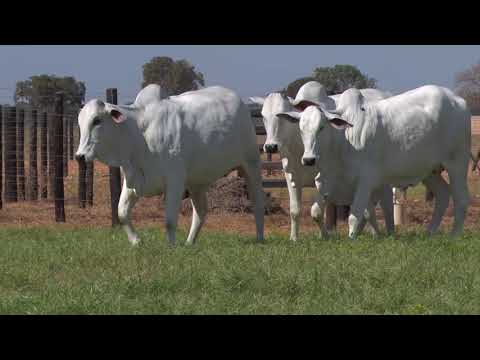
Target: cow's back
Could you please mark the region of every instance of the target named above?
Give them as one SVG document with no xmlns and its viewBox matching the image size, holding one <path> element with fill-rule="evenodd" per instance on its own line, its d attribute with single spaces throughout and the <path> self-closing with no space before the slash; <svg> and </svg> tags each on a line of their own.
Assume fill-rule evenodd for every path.
<svg viewBox="0 0 480 360">
<path fill-rule="evenodd" d="M 411 91 L 376 102 L 373 106 L 377 112 L 378 128 L 374 133 L 376 138 L 372 143 L 376 143 L 372 151 L 382 158 L 381 162 L 387 171 L 398 175 L 403 174 L 407 177 L 414 174 L 417 169 L 427 168 L 432 164 L 439 164 L 447 158 L 458 152 L 468 152 L 470 148 L 470 117 L 464 101 L 456 96 L 447 88 L 429 85 L 415 89 Z"/>
<path fill-rule="evenodd" d="M 190 175 L 195 178 L 212 178 L 224 175 L 226 169 L 237 166 L 240 162 L 249 157 L 254 158 L 259 156 L 254 127 L 248 108 L 234 91 L 222 87 L 216 86 L 185 93 L 148 106 L 145 115 L 148 119 L 146 139 L 150 149 L 159 153 L 167 153 L 169 157 L 181 159 Z"/>
</svg>

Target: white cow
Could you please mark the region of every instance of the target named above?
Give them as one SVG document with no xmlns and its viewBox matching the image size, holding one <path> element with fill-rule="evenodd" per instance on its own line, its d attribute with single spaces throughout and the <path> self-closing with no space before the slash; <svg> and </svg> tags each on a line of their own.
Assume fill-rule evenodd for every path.
<svg viewBox="0 0 480 360">
<path fill-rule="evenodd" d="M 164 89 L 160 86 L 156 84 L 149 84 L 140 91 L 137 95 L 135 100 L 133 104 L 134 107 L 143 107 L 147 106 L 151 102 L 159 101 L 168 97 Z"/>
<path fill-rule="evenodd" d="M 276 114 L 282 118 L 299 123 L 305 151 L 301 161 L 306 165 L 320 164 L 322 170 L 321 176 L 326 185 L 326 191 L 342 191 L 334 188 L 339 179 L 352 184 L 355 188 L 350 194 L 353 201 L 349 221 L 349 236 L 355 238 L 358 232 L 358 227 L 372 194 L 385 184 L 402 187 L 415 185 L 421 181 L 434 192 L 436 201 L 432 220 L 428 228 L 429 234 L 437 231 L 448 204 L 450 192 L 453 198 L 455 217 L 452 235 L 461 234 L 469 199 L 467 176 L 471 142 L 471 116 L 464 100 L 443 87 L 428 85 L 377 102 L 367 103 L 361 93 L 356 89 L 350 89 L 341 95 L 346 105 L 331 111 L 315 106 L 310 106 L 302 112 L 293 112 Z M 442 167 L 448 171 L 450 187 L 440 174 Z"/>
<path fill-rule="evenodd" d="M 318 174 L 318 168 L 309 168 L 302 166 L 301 159 L 304 149 L 298 125 L 279 120 L 276 114 L 294 110 L 293 106 L 302 109 L 312 104 L 322 105 L 333 109 L 336 103 L 332 98 L 327 96 L 325 89 L 319 82 L 312 81 L 303 85 L 299 90 L 295 99 L 288 98 L 280 93 L 269 94 L 266 98 L 258 97 L 249 98 L 252 102 L 262 105 L 262 115 L 267 135 L 264 147 L 265 152 L 274 153 L 279 150 L 289 193 L 290 205 L 291 229 L 290 239 L 294 241 L 298 240 L 302 195 L 302 190 L 305 184 L 312 183 Z M 385 215 L 387 230 L 391 234 L 394 230 L 392 192 L 387 186 L 382 193 L 381 204 Z M 319 194 L 315 194 L 315 201 L 311 209 L 311 216 L 319 225 L 322 237 L 328 236 L 323 222 L 324 208 L 318 204 L 324 201 L 317 199 Z M 368 98 L 376 100 L 381 97 L 389 96 L 375 89 L 364 89 Z M 376 223 L 375 212 L 371 210 L 370 222 L 375 233 L 379 233 Z M 342 199 L 331 195 L 328 200 L 339 205 L 344 203 L 336 201 Z"/>
<path fill-rule="evenodd" d="M 81 110 L 78 120 L 81 137 L 76 157 L 84 157 L 87 162 L 97 159 L 111 166 L 120 166 L 125 177 L 118 207 L 119 218 L 132 244 L 138 243 L 139 238 L 131 224 L 131 211 L 140 196 L 150 197 L 165 192 L 166 196 L 166 228 L 169 241 L 175 245 L 177 221 L 184 189 L 189 191 L 193 209 L 192 222 L 187 241 L 188 245 L 194 242 L 204 222 L 207 210 L 206 192 L 209 185 L 226 174 L 231 169 L 241 166 L 247 175 L 249 191 L 253 200 L 258 242 L 264 239 L 264 203 L 261 173 L 261 164 L 254 127 L 248 109 L 234 91 L 218 86 L 214 86 L 164 99 L 147 96 L 156 93 L 155 89 L 145 90 L 146 97 L 130 106 L 117 106 L 95 99 L 88 102 Z"/>
</svg>

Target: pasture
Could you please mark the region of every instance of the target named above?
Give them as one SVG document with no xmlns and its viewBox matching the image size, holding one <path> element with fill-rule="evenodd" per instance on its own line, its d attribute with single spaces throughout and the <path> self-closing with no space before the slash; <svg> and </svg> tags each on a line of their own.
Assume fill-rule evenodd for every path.
<svg viewBox="0 0 480 360">
<path fill-rule="evenodd" d="M 373 239 L 365 234 L 355 243 L 342 237 L 325 241 L 316 239 L 313 235 L 304 236 L 301 242 L 293 245 L 285 235 L 268 235 L 265 245 L 256 245 L 253 237 L 230 233 L 203 232 L 196 247 L 187 247 L 180 243 L 175 249 L 168 246 L 164 234 L 153 228 L 141 229 L 144 245 L 132 249 L 121 231 L 102 229 L 70 230 L 38 229 L 0 229 L 0 313 L 17 314 L 471 314 L 480 313 L 480 274 L 478 267 L 480 252 L 479 232 L 468 231 L 460 240 L 452 241 L 442 236 L 426 237 L 420 229 L 403 232 L 395 238 Z M 184 238 L 187 234 L 183 230 L 180 235 Z"/>
<path fill-rule="evenodd" d="M 452 241 L 445 236 L 445 230 L 452 224 L 452 207 L 450 203 L 439 236 L 427 237 L 423 227 L 432 215 L 432 205 L 424 200 L 425 191 L 422 185 L 408 191 L 407 210 L 407 224 L 401 227 L 397 236 L 373 239 L 367 232 L 354 243 L 346 238 L 346 224 L 339 222 L 338 236 L 322 241 L 316 237 L 316 227 L 309 216 L 311 188 L 305 191 L 300 241 L 295 244 L 288 241 L 289 223 L 287 189 L 271 189 L 273 195 L 280 199 L 285 213 L 266 216 L 266 243 L 260 246 L 254 242 L 253 214 L 210 214 L 197 244 L 192 247 L 183 246 L 191 216 L 179 216 L 178 247 L 168 247 L 165 235 L 163 198 L 140 199 L 132 217 L 144 242 L 139 248 L 131 248 L 123 231 L 110 229 L 110 203 L 108 167 L 95 162 L 95 195 L 93 207 L 79 208 L 76 199 L 78 172 L 77 163 L 70 161 L 68 175 L 65 179 L 65 188 L 67 223 L 56 224 L 52 215 L 55 206 L 52 201 L 33 202 L 29 201 L 8 204 L 0 212 L 0 314 L 475 314 L 480 313 L 480 274 L 478 262 L 480 255 L 480 186 L 478 173 L 469 174 L 471 201 L 463 238 Z M 480 137 L 474 129 L 473 150 L 480 148 Z M 283 176 L 278 170 L 270 176 L 278 179 Z M 382 213 L 377 213 L 383 230 Z"/>
</svg>

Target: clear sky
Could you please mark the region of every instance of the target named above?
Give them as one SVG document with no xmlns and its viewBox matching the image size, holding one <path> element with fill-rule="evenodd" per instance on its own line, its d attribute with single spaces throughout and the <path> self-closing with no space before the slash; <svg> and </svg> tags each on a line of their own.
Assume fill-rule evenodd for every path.
<svg viewBox="0 0 480 360">
<path fill-rule="evenodd" d="M 87 100 L 94 97 L 105 97 L 105 88 L 112 87 L 118 88 L 120 103 L 132 100 L 140 89 L 142 78 L 142 65 L 155 56 L 169 56 L 175 59 L 185 58 L 195 65 L 196 69 L 204 74 L 206 85 L 222 85 L 235 90 L 244 98 L 255 95 L 263 95 L 271 91 L 281 89 L 296 78 L 310 75 L 316 66 L 332 66 L 336 64 L 355 64 L 361 71 L 378 80 L 379 87 L 396 93 L 404 91 L 426 84 L 435 84 L 454 88 L 454 74 L 480 61 L 480 46 L 424 46 L 420 45 L 410 46 L 355 45 L 323 46 L 319 45 L 305 46 L 278 46 L 264 45 L 244 46 L 194 45 L 164 46 L 160 45 L 144 46 L 105 46 L 101 45 L 87 46 L 40 46 L 23 46 L 0 46 L 0 103 L 11 103 L 16 81 L 28 79 L 30 76 L 44 73 L 62 76 L 73 76 L 77 79 L 85 82 L 87 87 Z"/>
</svg>

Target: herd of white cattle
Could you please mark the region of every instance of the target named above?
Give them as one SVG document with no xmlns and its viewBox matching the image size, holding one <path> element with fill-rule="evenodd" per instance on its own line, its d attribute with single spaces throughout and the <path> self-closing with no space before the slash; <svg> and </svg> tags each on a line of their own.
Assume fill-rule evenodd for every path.
<svg viewBox="0 0 480 360">
<path fill-rule="evenodd" d="M 394 232 L 392 187 L 405 188 L 422 182 L 436 197 L 433 216 L 427 230 L 430 234 L 437 231 L 452 195 L 454 208 L 453 236 L 461 235 L 469 202 L 467 178 L 471 149 L 471 114 L 464 101 L 447 88 L 429 85 L 396 95 L 374 89 L 352 89 L 330 97 L 320 83 L 313 81 L 302 86 L 294 99 L 275 92 L 265 98 L 251 97 L 250 101 L 262 105 L 262 114 L 267 134 L 264 151 L 279 152 L 290 196 L 291 240 L 298 240 L 303 185 L 314 180 L 317 189 L 310 216 L 318 223 L 321 237 L 329 236 L 323 222 L 326 203 L 352 206 L 348 221 L 350 239 L 355 239 L 368 221 L 374 235 L 379 234 L 374 208 L 379 203 L 384 214 L 387 234 Z M 109 165 L 120 167 L 125 179 L 118 207 L 119 218 L 132 244 L 137 244 L 140 240 L 130 221 L 132 210 L 139 197 L 166 194 L 166 229 L 169 242 L 175 245 L 177 222 L 184 191 L 188 190 L 193 207 L 192 221 L 187 243 L 194 243 L 205 220 L 207 211 L 206 193 L 209 186 L 235 168 L 242 168 L 246 175 L 250 197 L 253 201 L 257 240 L 262 243 L 264 236 L 264 194 L 262 186 L 261 165 L 255 130 L 248 107 L 234 91 L 218 86 L 209 87 L 175 96 L 166 97 L 159 85 L 149 85 L 140 92 L 132 106 L 115 105 L 94 99 L 86 103 L 79 115 L 80 141 L 76 156 L 90 162 L 96 159 Z M 444 169 L 448 173 L 450 185 L 440 176 Z"/>
</svg>

